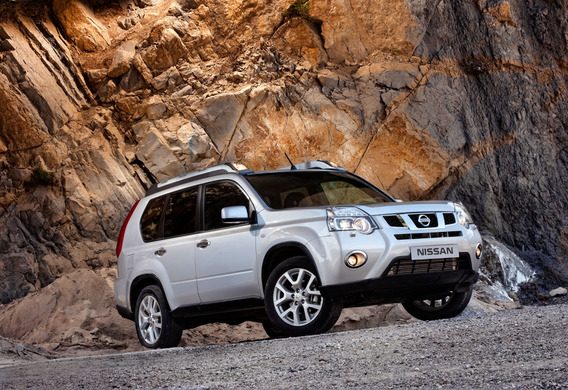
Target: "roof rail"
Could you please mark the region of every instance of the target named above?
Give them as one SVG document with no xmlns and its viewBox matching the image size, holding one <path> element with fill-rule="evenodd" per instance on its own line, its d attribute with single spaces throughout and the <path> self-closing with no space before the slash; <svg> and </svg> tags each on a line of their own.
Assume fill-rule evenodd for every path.
<svg viewBox="0 0 568 390">
<path fill-rule="evenodd" d="M 148 196 L 179 185 L 205 178 L 221 175 L 228 173 L 236 173 L 244 175 L 254 172 L 240 163 L 230 162 L 191 172 L 175 177 L 163 182 L 155 184 L 148 189 L 145 196 Z M 314 161 L 305 162 L 300 164 L 294 165 L 297 170 L 324 169 L 329 169 L 341 171 L 347 171 L 335 164 L 325 160 L 312 160 Z M 278 170 L 291 170 L 292 166 L 281 168 Z"/>
<path fill-rule="evenodd" d="M 154 194 L 166 189 L 173 187 L 177 185 L 213 176 L 221 175 L 227 173 L 231 173 L 238 172 L 232 165 L 226 164 L 222 164 L 199 170 L 195 171 L 184 174 L 170 179 L 166 181 L 155 184 L 148 189 L 146 193 L 146 196 Z"/>
<path fill-rule="evenodd" d="M 345 169 L 341 167 L 334 163 L 330 162 L 326 160 L 314 160 L 281 168 L 278 170 L 291 170 L 294 166 L 297 170 L 320 169 L 329 169 L 345 171 Z"/>
</svg>

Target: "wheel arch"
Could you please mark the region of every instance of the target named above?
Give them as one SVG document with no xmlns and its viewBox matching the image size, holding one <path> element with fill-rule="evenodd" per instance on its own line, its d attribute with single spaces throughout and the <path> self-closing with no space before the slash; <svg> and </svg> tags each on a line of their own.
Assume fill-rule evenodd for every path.
<svg viewBox="0 0 568 390">
<path fill-rule="evenodd" d="M 272 247 L 265 255 L 262 266 L 262 288 L 264 292 L 264 287 L 270 274 L 275 267 L 283 261 L 290 258 L 298 256 L 303 256 L 307 258 L 313 266 L 319 279 L 319 275 L 316 264 L 313 257 L 307 247 L 301 243 L 291 241 L 293 242 L 288 242 L 280 243 Z"/>
<path fill-rule="evenodd" d="M 135 306 L 139 295 L 142 290 L 146 287 L 151 285 L 155 285 L 159 287 L 165 295 L 164 289 L 159 279 L 156 275 L 152 274 L 143 274 L 135 278 L 132 283 L 130 289 L 130 293 L 129 300 L 130 308 L 134 314 L 135 310 Z M 166 299 L 167 302 L 167 296 Z"/>
</svg>

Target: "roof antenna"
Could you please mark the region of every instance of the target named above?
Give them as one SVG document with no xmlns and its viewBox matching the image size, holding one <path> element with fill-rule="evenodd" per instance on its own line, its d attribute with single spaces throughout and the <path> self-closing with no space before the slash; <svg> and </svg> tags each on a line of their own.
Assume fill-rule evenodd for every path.
<svg viewBox="0 0 568 390">
<path fill-rule="evenodd" d="M 287 154 L 288 153 L 284 153 L 285 155 L 285 156 L 291 165 L 291 170 L 295 170 L 297 169 L 295 165 L 293 164 L 291 160 Z"/>
</svg>

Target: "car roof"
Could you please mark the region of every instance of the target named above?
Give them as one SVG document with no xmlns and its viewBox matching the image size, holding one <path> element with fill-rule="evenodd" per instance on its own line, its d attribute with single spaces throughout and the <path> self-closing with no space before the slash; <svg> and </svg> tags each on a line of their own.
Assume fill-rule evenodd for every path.
<svg viewBox="0 0 568 390">
<path fill-rule="evenodd" d="M 275 170 L 265 171 L 252 171 L 242 164 L 236 163 L 227 163 L 214 166 L 204 169 L 184 174 L 170 179 L 164 182 L 155 184 L 146 191 L 146 196 L 150 196 L 159 192 L 198 180 L 228 174 L 236 174 L 241 176 L 263 174 L 274 173 L 307 171 L 316 170 L 326 170 L 333 171 L 346 172 L 348 171 L 334 164 L 324 160 L 314 160 L 295 165 L 292 165 Z"/>
</svg>

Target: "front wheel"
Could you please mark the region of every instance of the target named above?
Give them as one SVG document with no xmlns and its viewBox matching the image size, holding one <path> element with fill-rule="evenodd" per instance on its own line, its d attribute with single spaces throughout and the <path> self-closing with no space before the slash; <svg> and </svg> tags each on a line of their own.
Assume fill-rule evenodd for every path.
<svg viewBox="0 0 568 390">
<path fill-rule="evenodd" d="M 271 272 L 265 287 L 265 304 L 268 317 L 272 325 L 271 330 L 278 336 L 296 336 L 323 333 L 330 329 L 338 319 L 342 309 L 341 304 L 328 297 L 324 297 L 319 290 L 320 282 L 312 265 L 306 257 L 293 257 L 281 263 Z"/>
<path fill-rule="evenodd" d="M 452 318 L 460 314 L 468 305 L 472 295 L 472 287 L 467 292 L 457 292 L 453 291 L 446 294 L 428 299 L 405 302 L 402 304 L 406 311 L 417 319 L 424 320 L 435 320 L 448 318 Z"/>
<path fill-rule="evenodd" d="M 151 285 L 144 288 L 138 297 L 135 309 L 135 321 L 138 337 L 141 344 L 149 348 L 167 348 L 177 346 L 180 342 L 183 330 L 182 326 L 173 318 L 169 312 L 167 302 L 164 294 L 158 286 Z"/>
</svg>

